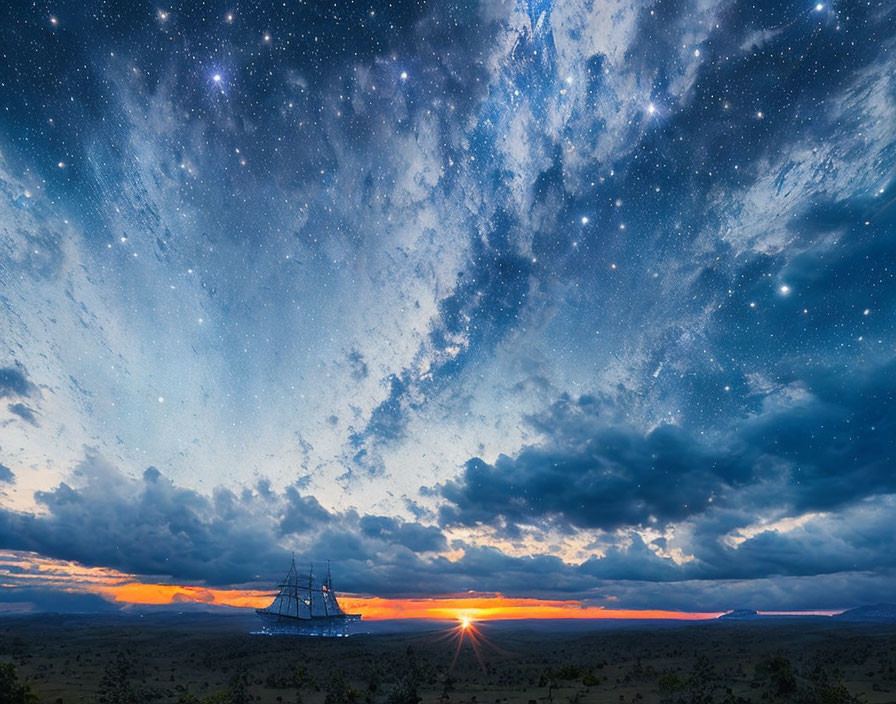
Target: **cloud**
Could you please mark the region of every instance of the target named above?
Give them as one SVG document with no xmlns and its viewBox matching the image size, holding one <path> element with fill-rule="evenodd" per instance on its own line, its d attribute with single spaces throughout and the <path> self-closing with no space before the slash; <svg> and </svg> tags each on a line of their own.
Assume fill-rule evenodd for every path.
<svg viewBox="0 0 896 704">
<path fill-rule="evenodd" d="M 834 510 L 871 495 L 896 492 L 896 484 L 889 466 L 896 455 L 896 414 L 892 400 L 896 395 L 896 362 L 889 361 L 852 370 L 794 369 L 791 382 L 807 390 L 803 400 L 774 402 L 770 399 L 761 413 L 743 415 L 728 427 L 708 435 L 667 423 L 645 431 L 614 417 L 592 397 L 562 398 L 547 412 L 530 420 L 546 441 L 527 447 L 514 456 L 500 456 L 494 464 L 475 458 L 468 461 L 460 478 L 443 483 L 440 492 L 447 503 L 439 510 L 442 525 L 489 525 L 515 537 L 521 525 L 552 523 L 571 528 L 618 529 L 670 524 L 698 516 L 714 508 L 732 507 L 756 515 L 774 508 L 793 511 Z"/>
<path fill-rule="evenodd" d="M 8 410 L 32 425 L 37 426 L 38 424 L 35 411 L 23 403 L 16 403 L 8 405 Z"/>
<path fill-rule="evenodd" d="M 446 548 L 444 538 L 437 528 L 410 523 L 391 517 L 359 514 L 352 509 L 338 514 L 325 510 L 313 496 L 304 495 L 292 485 L 281 494 L 272 491 L 266 481 L 239 495 L 219 487 L 209 497 L 176 485 L 151 466 L 137 480 L 126 476 L 104 458 L 92 453 L 75 468 L 71 480 L 34 496 L 42 511 L 37 515 L 0 508 L 0 549 L 33 551 L 52 558 L 76 561 L 88 566 L 107 566 L 130 574 L 159 575 L 214 584 L 234 584 L 262 579 L 273 580 L 287 562 L 290 548 L 304 561 L 345 560 L 356 567 L 345 570 L 342 580 L 361 590 L 375 583 L 363 577 L 368 560 L 420 564 L 423 555 Z"/>
<path fill-rule="evenodd" d="M 628 608 L 655 608 L 659 603 L 689 610 L 711 610 L 745 602 L 745 594 L 764 594 L 763 608 L 789 583 L 800 583 L 808 596 L 823 593 L 815 584 L 841 581 L 839 575 L 896 569 L 887 551 L 893 498 L 870 498 L 839 514 L 824 514 L 747 529 L 739 543 L 725 542 L 725 531 L 739 524 L 710 510 L 690 525 L 690 536 L 664 538 L 623 531 L 604 534 L 603 546 L 581 563 L 564 561 L 543 544 L 526 555 L 512 555 L 496 547 L 455 539 L 450 545 L 461 553 L 450 560 L 444 555 L 449 546 L 445 533 L 435 526 L 348 510 L 334 514 L 292 486 L 279 495 L 264 482 L 237 495 L 219 487 L 209 498 L 175 485 L 152 466 L 138 479 L 128 478 L 102 458 L 91 454 L 76 468 L 71 481 L 36 496 L 42 510 L 38 516 L 0 508 L 0 549 L 31 551 L 49 557 L 151 578 L 204 585 L 267 584 L 279 578 L 292 550 L 301 564 L 332 562 L 340 590 L 396 597 L 427 596 L 475 591 L 548 598 L 559 593 L 593 603 Z M 795 608 L 823 608 L 808 598 L 784 600 Z M 684 561 L 672 559 L 677 542 L 694 553 Z M 853 605 L 842 587 L 835 607 Z M 671 601 L 648 601 L 661 593 L 667 585 Z M 835 596 L 829 594 L 823 604 L 830 605 Z M 726 593 L 726 584 L 738 585 Z"/>
<path fill-rule="evenodd" d="M 333 516 L 322 507 L 314 496 L 303 496 L 296 487 L 288 487 L 285 494 L 286 502 L 286 508 L 279 523 L 279 532 L 284 535 L 294 533 L 305 533 L 324 525 L 333 520 Z"/>
<path fill-rule="evenodd" d="M 441 509 L 441 523 L 471 525 L 483 523 L 503 526 L 514 535 L 520 525 L 545 520 L 575 527 L 608 529 L 680 520 L 705 509 L 712 496 L 730 483 L 738 483 L 741 468 L 736 466 L 728 477 L 715 473 L 712 456 L 705 454 L 700 444 L 674 426 L 663 426 L 644 435 L 629 427 L 596 427 L 592 437 L 567 438 L 575 443 L 567 450 L 561 444 L 526 448 L 513 458 L 502 456 L 492 465 L 478 459 L 469 460 L 460 479 L 446 482 L 441 491 L 448 504 Z"/>
<path fill-rule="evenodd" d="M 15 475 L 10 468 L 3 464 L 0 464 L 0 483 L 13 483 L 15 480 Z"/>
<path fill-rule="evenodd" d="M 21 363 L 15 362 L 13 366 L 0 368 L 0 397 L 21 397 L 30 398 L 35 396 L 39 393 L 37 388 L 30 380 L 26 369 Z"/>
<path fill-rule="evenodd" d="M 116 612 L 121 609 L 99 595 L 49 588 L 16 588 L 6 587 L 0 598 L 0 613 L 31 613 L 35 612 L 56 613 L 109 613 Z"/>
<path fill-rule="evenodd" d="M 426 526 L 411 522 L 400 521 L 394 518 L 383 516 L 362 516 L 359 522 L 361 533 L 365 536 L 400 544 L 416 553 L 439 552 L 447 549 L 447 542 L 442 532 L 434 526 Z"/>
<path fill-rule="evenodd" d="M 4 548 L 34 551 L 50 557 L 77 561 L 90 566 L 105 566 L 139 574 L 167 574 L 174 577 L 242 581 L 254 576 L 245 568 L 247 555 L 252 555 L 256 565 L 282 558 L 284 553 L 273 538 L 269 519 L 254 515 L 227 490 L 218 490 L 211 499 L 176 486 L 153 468 L 147 469 L 141 479 L 127 478 L 100 456 L 91 455 L 78 465 L 73 476 L 82 485 L 76 488 L 64 482 L 51 491 L 38 492 L 34 497 L 45 513 L 43 517 L 4 510 L 0 534 Z"/>
<path fill-rule="evenodd" d="M 841 572 L 816 576 L 754 578 L 737 580 L 688 580 L 672 583 L 650 583 L 619 580 L 606 582 L 600 587 L 604 598 L 596 600 L 603 605 L 626 604 L 629 609 L 650 608 L 660 603 L 666 608 L 689 610 L 696 604 L 709 611 L 722 611 L 743 607 L 769 611 L 782 610 L 823 609 L 835 610 L 849 608 L 854 604 L 870 604 L 890 601 L 893 585 L 896 581 L 896 571 L 889 569 Z"/>
</svg>

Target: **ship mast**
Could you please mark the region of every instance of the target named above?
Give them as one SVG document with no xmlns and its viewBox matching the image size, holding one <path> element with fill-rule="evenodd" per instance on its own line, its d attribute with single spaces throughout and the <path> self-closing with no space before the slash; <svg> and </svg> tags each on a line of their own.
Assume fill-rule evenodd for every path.
<svg viewBox="0 0 896 704">
<path fill-rule="evenodd" d="M 329 605 L 328 603 L 331 596 L 330 586 L 331 582 L 330 561 L 328 559 L 327 566 L 328 564 L 326 587 L 325 585 L 326 592 L 322 594 L 323 598 L 325 616 L 329 617 Z M 324 588 L 322 588 L 322 592 L 324 592 Z"/>
<path fill-rule="evenodd" d="M 294 605 L 296 618 L 299 618 L 299 610 L 298 581 L 297 570 L 296 572 L 294 557 L 294 551 L 293 553 L 290 574 L 290 579 L 292 591 L 292 596 L 291 600 Z"/>
<path fill-rule="evenodd" d="M 308 580 L 309 605 L 309 616 L 313 619 L 313 563 L 311 563 Z"/>
</svg>

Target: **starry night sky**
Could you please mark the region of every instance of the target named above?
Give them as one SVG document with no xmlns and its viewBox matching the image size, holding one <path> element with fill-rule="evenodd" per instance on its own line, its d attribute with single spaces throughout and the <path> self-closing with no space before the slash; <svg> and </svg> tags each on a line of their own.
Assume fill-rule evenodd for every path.
<svg viewBox="0 0 896 704">
<path fill-rule="evenodd" d="M 11 0 L 0 15 L 0 547 L 151 578 L 220 586 L 271 582 L 296 558 L 335 561 L 342 590 L 392 597 L 482 591 L 576 600 L 596 606 L 695 610 L 843 608 L 887 599 L 896 587 L 896 198 L 896 7 L 890 2 L 743 0 L 485 0 L 477 2 L 64 2 Z M 21 564 L 4 572 L 21 587 L 5 600 L 38 599 Z"/>
</svg>

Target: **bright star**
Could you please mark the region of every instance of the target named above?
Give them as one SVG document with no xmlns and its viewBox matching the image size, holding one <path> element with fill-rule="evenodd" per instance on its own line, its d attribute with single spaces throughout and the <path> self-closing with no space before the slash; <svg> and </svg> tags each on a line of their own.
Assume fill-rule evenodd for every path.
<svg viewBox="0 0 896 704">
<path fill-rule="evenodd" d="M 789 286 L 785 284 L 780 286 L 779 290 L 781 294 L 785 296 L 789 294 L 791 290 Z"/>
<path fill-rule="evenodd" d="M 403 71 L 402 72 L 399 77 L 403 80 L 407 80 L 408 76 L 407 72 Z"/>
<path fill-rule="evenodd" d="M 815 5 L 815 10 L 819 12 L 823 10 L 824 9 L 824 5 L 821 3 L 819 3 Z"/>
<path fill-rule="evenodd" d="M 222 76 L 219 74 L 214 74 L 213 77 L 213 81 L 216 83 L 220 83 L 222 80 Z"/>
<path fill-rule="evenodd" d="M 581 223 L 582 225 L 586 225 L 589 223 L 589 219 L 587 216 L 583 216 L 581 219 Z"/>
<path fill-rule="evenodd" d="M 648 107 L 648 113 L 652 115 L 656 113 L 656 108 L 654 104 L 650 103 Z"/>
</svg>

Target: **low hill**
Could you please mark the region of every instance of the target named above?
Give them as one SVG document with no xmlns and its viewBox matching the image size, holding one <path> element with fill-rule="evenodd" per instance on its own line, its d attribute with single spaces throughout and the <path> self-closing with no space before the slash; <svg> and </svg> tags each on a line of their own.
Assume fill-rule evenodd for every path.
<svg viewBox="0 0 896 704">
<path fill-rule="evenodd" d="M 719 616 L 718 619 L 723 620 L 734 620 L 755 619 L 763 617 L 756 610 L 750 609 L 745 609 L 736 609 Z"/>
<path fill-rule="evenodd" d="M 875 605 L 868 605 L 862 606 L 845 611 L 832 617 L 834 619 L 843 621 L 858 622 L 896 623 L 896 604 L 879 604 Z"/>
</svg>

